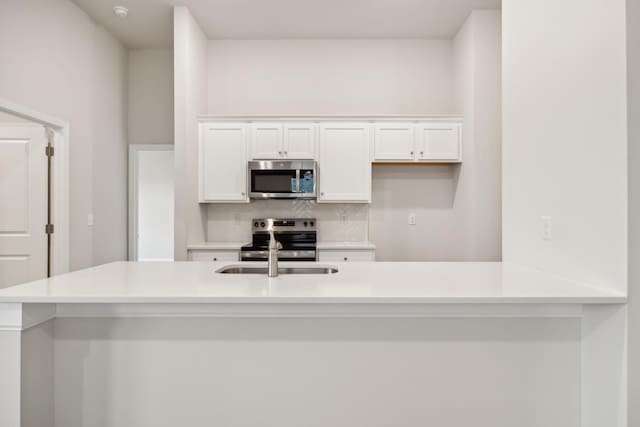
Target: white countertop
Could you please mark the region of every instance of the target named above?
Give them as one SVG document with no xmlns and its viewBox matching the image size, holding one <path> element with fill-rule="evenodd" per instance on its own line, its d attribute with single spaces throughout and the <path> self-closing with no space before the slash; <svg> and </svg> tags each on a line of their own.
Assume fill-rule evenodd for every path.
<svg viewBox="0 0 640 427">
<path fill-rule="evenodd" d="M 503 263 L 443 263 L 385 262 L 331 263 L 340 270 L 334 275 L 283 275 L 271 279 L 263 275 L 227 275 L 214 272 L 232 262 L 116 262 L 0 290 L 0 303 L 18 302 L 33 303 L 395 303 L 425 303 L 430 304 L 485 303 L 625 303 L 625 295 L 557 278 L 529 268 Z M 325 264 L 299 262 L 295 266 Z M 282 266 L 293 264 L 282 262 Z"/>
</svg>

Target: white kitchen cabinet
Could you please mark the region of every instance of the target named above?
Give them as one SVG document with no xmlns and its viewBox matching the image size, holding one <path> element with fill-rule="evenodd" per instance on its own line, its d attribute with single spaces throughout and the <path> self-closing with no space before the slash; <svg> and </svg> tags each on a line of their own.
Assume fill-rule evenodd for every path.
<svg viewBox="0 0 640 427">
<path fill-rule="evenodd" d="M 318 256 L 319 262 L 368 262 L 375 261 L 375 250 L 371 249 L 345 250 L 334 250 L 324 249 L 318 251 Z"/>
<path fill-rule="evenodd" d="M 319 129 L 319 145 L 318 152 L 319 186 L 318 201 L 328 203 L 334 202 L 339 203 L 363 202 L 367 203 L 371 201 L 371 150 L 370 123 L 341 123 L 321 123 Z"/>
<path fill-rule="evenodd" d="M 201 123 L 199 139 L 199 202 L 223 202 L 228 203 L 248 201 L 247 188 L 247 125 L 243 123 Z"/>
<path fill-rule="evenodd" d="M 250 130 L 250 157 L 255 160 L 266 159 L 280 159 L 284 158 L 293 159 L 315 159 L 316 124 L 310 123 L 304 123 L 258 122 L 252 124 Z"/>
<path fill-rule="evenodd" d="M 456 122 L 431 122 L 427 123 L 420 123 L 417 127 L 416 150 L 417 160 L 423 161 L 444 162 L 460 162 L 461 160 L 462 131 L 461 124 Z"/>
<path fill-rule="evenodd" d="M 416 127 L 415 123 L 400 123 L 391 122 L 387 123 L 376 123 L 374 126 L 374 161 L 413 161 L 415 158 L 415 139 Z"/>
<path fill-rule="evenodd" d="M 268 122 L 264 123 L 255 123 L 251 124 L 250 141 L 251 158 L 255 160 L 258 159 L 274 159 L 283 157 L 283 127 L 281 123 L 273 122 Z"/>
<path fill-rule="evenodd" d="M 225 261 L 236 262 L 240 260 L 240 254 L 239 250 L 188 250 L 188 259 L 191 261 Z"/>
<path fill-rule="evenodd" d="M 374 127 L 374 162 L 446 162 L 455 163 L 461 161 L 462 130 L 461 123 L 456 121 L 435 121 L 431 122 L 407 123 L 392 122 L 386 123 L 376 123 Z"/>
<path fill-rule="evenodd" d="M 284 157 L 292 159 L 315 159 L 316 155 L 316 140 L 317 126 L 313 123 L 284 123 L 283 151 Z"/>
</svg>

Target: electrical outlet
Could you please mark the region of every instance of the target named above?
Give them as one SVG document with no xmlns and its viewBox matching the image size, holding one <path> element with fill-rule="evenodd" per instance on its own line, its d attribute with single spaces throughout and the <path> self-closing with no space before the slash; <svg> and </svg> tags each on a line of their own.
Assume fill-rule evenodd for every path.
<svg viewBox="0 0 640 427">
<path fill-rule="evenodd" d="M 415 213 L 411 213 L 409 214 L 408 223 L 410 225 L 416 225 L 416 215 Z"/>
<path fill-rule="evenodd" d="M 543 216 L 541 217 L 542 223 L 542 238 L 547 241 L 551 241 L 552 239 L 552 220 L 551 216 Z"/>
<path fill-rule="evenodd" d="M 346 223 L 348 218 L 347 215 L 348 214 L 341 214 L 341 219 L 342 223 Z"/>
</svg>

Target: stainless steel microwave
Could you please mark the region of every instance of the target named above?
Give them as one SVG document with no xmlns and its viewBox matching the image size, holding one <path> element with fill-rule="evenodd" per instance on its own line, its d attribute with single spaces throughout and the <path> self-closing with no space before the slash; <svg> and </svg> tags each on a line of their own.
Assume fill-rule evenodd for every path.
<svg viewBox="0 0 640 427">
<path fill-rule="evenodd" d="M 313 160 L 259 160 L 248 162 L 249 197 L 253 199 L 268 199 L 291 198 L 316 199 L 316 162 Z"/>
</svg>

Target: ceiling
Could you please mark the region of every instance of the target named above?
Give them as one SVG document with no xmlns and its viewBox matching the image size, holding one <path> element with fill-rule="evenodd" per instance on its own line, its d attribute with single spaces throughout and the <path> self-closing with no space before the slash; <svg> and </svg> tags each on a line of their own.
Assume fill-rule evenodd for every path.
<svg viewBox="0 0 640 427">
<path fill-rule="evenodd" d="M 110 0 L 72 0 L 97 22 L 106 28 L 130 48 L 168 47 L 172 45 L 172 5 L 186 5 L 210 39 L 352 38 L 452 38 L 473 9 L 499 9 L 502 0 Z M 122 5 L 130 9 L 127 19 L 117 18 L 111 11 L 114 5 Z"/>
</svg>

